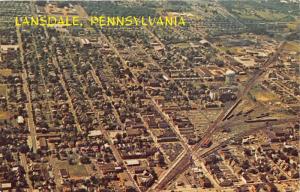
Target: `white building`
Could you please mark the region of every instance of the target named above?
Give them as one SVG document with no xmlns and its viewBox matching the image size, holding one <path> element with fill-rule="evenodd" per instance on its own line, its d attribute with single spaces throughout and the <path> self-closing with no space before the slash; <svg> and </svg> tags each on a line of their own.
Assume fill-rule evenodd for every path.
<svg viewBox="0 0 300 192">
<path fill-rule="evenodd" d="M 229 85 L 232 85 L 235 81 L 235 75 L 236 75 L 234 71 L 230 70 L 227 70 L 225 74 L 225 83 Z"/>
</svg>

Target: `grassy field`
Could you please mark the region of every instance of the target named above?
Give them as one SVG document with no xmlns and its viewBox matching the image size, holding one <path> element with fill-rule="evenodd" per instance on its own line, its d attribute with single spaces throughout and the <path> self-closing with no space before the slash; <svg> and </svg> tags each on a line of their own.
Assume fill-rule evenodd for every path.
<svg viewBox="0 0 300 192">
<path fill-rule="evenodd" d="M 187 48 L 191 45 L 188 43 L 178 43 L 174 45 L 177 47 L 180 48 Z"/>
<path fill-rule="evenodd" d="M 268 10 L 260 10 L 250 9 L 238 10 L 234 9 L 233 12 L 238 15 L 241 19 L 254 20 L 272 21 L 279 21 L 287 16 L 286 14 L 280 13 L 272 12 Z"/>
<path fill-rule="evenodd" d="M 221 4 L 226 7 L 227 10 L 240 18 L 245 20 L 260 21 L 272 22 L 281 21 L 291 21 L 299 16 L 299 9 L 297 5 L 290 3 L 283 4 L 278 1 L 221 1 Z"/>
<path fill-rule="evenodd" d="M 271 92 L 266 90 L 259 86 L 254 87 L 250 92 L 250 95 L 254 97 L 257 100 L 255 101 L 262 102 L 274 102 L 279 100 L 279 99 L 275 94 Z"/>
<path fill-rule="evenodd" d="M 220 47 L 220 50 L 225 51 L 229 51 L 234 54 L 239 54 L 243 52 L 243 48 L 239 47 Z"/>
<path fill-rule="evenodd" d="M 251 11 L 247 9 L 243 10 L 238 10 L 234 9 L 232 12 L 242 19 L 253 20 L 259 20 L 261 19 L 252 13 L 251 12 Z"/>
<path fill-rule="evenodd" d="M 284 48 L 285 50 L 290 51 L 300 52 L 300 43 L 295 41 L 290 41 L 289 43 L 288 41 Z"/>
<path fill-rule="evenodd" d="M 67 169 L 69 173 L 71 178 L 74 177 L 87 177 L 88 175 L 88 173 L 84 165 L 69 165 L 69 163 L 64 161 L 58 161 L 57 160 L 56 165 L 58 168 L 59 169 Z"/>
<path fill-rule="evenodd" d="M 300 19 L 297 19 L 296 21 L 288 23 L 287 26 L 290 30 L 294 30 L 294 31 L 298 29 L 299 31 L 300 27 Z"/>
<path fill-rule="evenodd" d="M 256 11 L 256 15 L 263 19 L 267 21 L 278 21 L 284 18 L 287 15 L 280 13 L 271 12 L 268 10 L 264 11 Z"/>
<path fill-rule="evenodd" d="M 71 177 L 87 177 L 88 175 L 87 171 L 86 170 L 84 165 L 73 165 L 71 166 L 70 164 L 69 168 L 69 172 Z"/>
</svg>

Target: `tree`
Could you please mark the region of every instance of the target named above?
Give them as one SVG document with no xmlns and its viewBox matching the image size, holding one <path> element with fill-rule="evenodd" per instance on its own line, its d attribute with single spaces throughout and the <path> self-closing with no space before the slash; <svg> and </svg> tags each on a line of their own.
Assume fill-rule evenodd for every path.
<svg viewBox="0 0 300 192">
<path fill-rule="evenodd" d="M 107 163 L 111 162 L 110 161 L 109 155 L 106 153 L 105 152 L 103 159 L 104 157 L 104 161 Z"/>
<path fill-rule="evenodd" d="M 165 165 L 165 161 L 164 156 L 160 153 L 159 152 L 158 159 L 160 165 Z"/>
<path fill-rule="evenodd" d="M 22 153 L 26 153 L 30 151 L 29 146 L 27 144 L 23 144 L 19 147 L 19 151 Z"/>
<path fill-rule="evenodd" d="M 126 192 L 136 192 L 137 191 L 133 186 L 129 186 L 126 188 Z"/>
<path fill-rule="evenodd" d="M 122 135 L 119 133 L 116 134 L 116 140 L 117 138 L 118 142 L 120 142 L 122 138 Z"/>
<path fill-rule="evenodd" d="M 92 183 L 92 184 L 97 185 L 101 182 L 100 181 L 96 176 L 91 176 L 90 179 Z"/>
<path fill-rule="evenodd" d="M 80 162 L 83 164 L 88 164 L 92 162 L 90 160 L 89 157 L 85 156 L 82 156 L 80 159 Z"/>
<path fill-rule="evenodd" d="M 12 152 L 6 152 L 4 155 L 4 159 L 6 159 L 8 161 L 13 161 L 13 157 L 11 153 Z"/>
</svg>

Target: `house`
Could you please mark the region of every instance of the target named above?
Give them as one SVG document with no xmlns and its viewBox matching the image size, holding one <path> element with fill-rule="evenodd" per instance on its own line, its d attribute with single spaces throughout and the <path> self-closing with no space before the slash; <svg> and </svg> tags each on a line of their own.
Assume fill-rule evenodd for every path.
<svg viewBox="0 0 300 192">
<path fill-rule="evenodd" d="M 3 190 L 11 190 L 12 186 L 12 184 L 10 183 L 4 183 L 0 184 L 0 189 Z"/>
<path fill-rule="evenodd" d="M 201 41 L 200 39 L 200 44 L 204 46 L 209 46 L 209 42 L 207 40 L 203 39 Z"/>
<path fill-rule="evenodd" d="M 65 169 L 60 169 L 60 173 L 62 178 L 69 178 L 70 176 L 67 170 Z"/>
<path fill-rule="evenodd" d="M 220 186 L 224 187 L 228 187 L 233 185 L 233 182 L 231 180 L 221 177 L 223 178 L 220 178 L 219 182 Z"/>
<path fill-rule="evenodd" d="M 47 150 L 48 149 L 48 145 L 46 139 L 44 137 L 40 137 L 42 138 L 39 138 L 39 145 L 41 150 Z"/>
<path fill-rule="evenodd" d="M 203 178 L 200 178 L 199 183 L 200 181 L 200 186 L 204 188 L 208 188 L 212 187 L 212 185 L 209 179 L 205 177 L 201 177 Z"/>
<path fill-rule="evenodd" d="M 154 182 L 154 177 L 150 174 L 148 175 L 139 175 L 138 177 L 138 181 L 139 185 L 146 187 L 150 187 Z"/>
<path fill-rule="evenodd" d="M 128 129 L 127 131 L 126 129 L 127 136 L 132 137 L 134 137 L 142 135 L 142 131 L 139 129 Z"/>
<path fill-rule="evenodd" d="M 91 45 L 90 41 L 89 40 L 85 38 L 81 38 L 80 41 L 80 45 L 83 47 L 90 47 Z"/>
<path fill-rule="evenodd" d="M 135 159 L 130 159 L 132 160 L 127 160 L 125 161 L 126 165 L 131 166 L 136 166 L 140 165 L 140 164 L 139 160 Z"/>
<path fill-rule="evenodd" d="M 120 171 L 119 168 L 117 168 L 115 164 L 111 163 L 102 163 L 100 164 L 99 165 L 99 169 L 102 170 L 102 171 L 104 175 L 112 173 L 116 173 Z M 122 168 L 121 169 L 122 171 Z"/>
<path fill-rule="evenodd" d="M 92 130 L 90 131 L 89 132 L 88 137 L 96 138 L 97 137 L 102 137 L 102 135 L 103 135 L 101 130 Z"/>
<path fill-rule="evenodd" d="M 18 116 L 17 119 L 17 123 L 21 125 L 22 124 L 24 124 L 24 120 L 23 116 Z"/>
<path fill-rule="evenodd" d="M 242 180 L 246 183 L 253 183 L 253 180 L 249 177 L 247 173 L 243 173 L 245 174 L 242 174 Z"/>
</svg>

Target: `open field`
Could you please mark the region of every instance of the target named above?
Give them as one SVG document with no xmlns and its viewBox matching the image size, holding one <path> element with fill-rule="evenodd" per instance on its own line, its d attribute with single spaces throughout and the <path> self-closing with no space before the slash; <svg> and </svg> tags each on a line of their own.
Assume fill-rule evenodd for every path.
<svg viewBox="0 0 300 192">
<path fill-rule="evenodd" d="M 255 14 L 261 18 L 267 21 L 277 21 L 283 19 L 286 15 L 282 13 L 278 13 L 272 12 L 268 10 L 264 11 L 256 11 Z"/>
<path fill-rule="evenodd" d="M 178 43 L 174 45 L 177 47 L 180 48 L 186 48 L 190 46 L 188 43 Z"/>
<path fill-rule="evenodd" d="M 268 91 L 261 88 L 261 87 L 258 86 L 254 88 L 250 91 L 250 93 L 256 101 L 261 102 L 273 102 L 279 100 L 277 96 L 274 94 Z"/>
<path fill-rule="evenodd" d="M 67 170 L 69 173 L 71 178 L 74 177 L 76 178 L 81 177 L 87 177 L 88 175 L 88 174 L 87 170 L 86 170 L 84 165 L 69 165 L 69 163 L 68 162 L 58 161 L 57 160 L 56 165 L 58 168 L 59 169 L 67 169 Z"/>
<path fill-rule="evenodd" d="M 287 42 L 287 43 L 284 48 L 286 51 L 291 51 L 300 52 L 300 43 L 296 41 L 290 41 L 292 42 Z"/>
<path fill-rule="evenodd" d="M 298 30 L 299 32 L 300 28 L 300 20 L 299 19 L 294 22 L 290 22 L 288 25 L 287 23 L 287 27 L 291 30 Z"/>
<path fill-rule="evenodd" d="M 234 9 L 233 12 L 234 13 L 242 19 L 251 20 L 260 20 L 272 22 L 273 21 L 280 21 L 285 19 L 288 15 L 281 13 L 275 12 L 268 10 L 257 10 L 250 8 L 249 9 L 245 9 L 241 10 Z"/>
<path fill-rule="evenodd" d="M 242 19 L 253 20 L 274 21 L 283 21 L 292 20 L 296 18 L 295 16 L 300 14 L 299 13 L 299 9 L 297 5 L 290 4 L 286 3 L 282 3 L 278 1 L 264 1 L 266 2 L 260 1 L 245 1 L 241 2 L 229 1 L 222 1 L 222 3 L 229 11 Z"/>
</svg>

